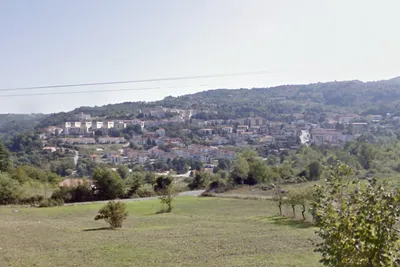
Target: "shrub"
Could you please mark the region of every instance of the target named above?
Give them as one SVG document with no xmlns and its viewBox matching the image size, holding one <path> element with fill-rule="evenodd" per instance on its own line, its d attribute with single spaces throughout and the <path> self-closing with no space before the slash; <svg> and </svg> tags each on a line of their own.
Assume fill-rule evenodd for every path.
<svg viewBox="0 0 400 267">
<path fill-rule="evenodd" d="M 206 173 L 202 172 L 197 172 L 192 180 L 188 185 L 189 189 L 192 190 L 201 189 L 206 187 L 208 182 L 207 176 Z"/>
<path fill-rule="evenodd" d="M 51 197 L 51 199 L 59 200 L 63 200 L 66 203 L 72 202 L 72 188 L 64 187 L 62 187 L 54 191 Z"/>
<path fill-rule="evenodd" d="M 147 189 L 141 189 L 137 190 L 136 194 L 141 198 L 146 197 L 151 197 L 156 196 L 156 193 L 154 191 Z"/>
<path fill-rule="evenodd" d="M 229 187 L 225 181 L 226 180 L 221 179 L 217 179 L 212 182 L 211 182 L 207 191 L 209 192 L 222 193 L 226 192 L 229 188 Z"/>
<path fill-rule="evenodd" d="M 123 221 L 127 219 L 128 215 L 129 215 L 127 210 L 126 209 L 126 204 L 121 202 L 111 201 L 104 206 L 104 207 L 99 210 L 99 214 L 93 219 L 95 220 L 99 220 L 103 219 L 109 224 L 112 229 L 119 228 L 123 227 L 122 226 Z"/>
<path fill-rule="evenodd" d="M 154 187 L 154 191 L 157 192 L 161 192 L 168 188 L 173 182 L 173 177 L 169 176 L 159 176 L 156 180 Z"/>
<path fill-rule="evenodd" d="M 35 195 L 33 196 L 29 196 L 21 197 L 18 201 L 19 204 L 24 205 L 38 205 L 42 200 L 43 202 L 44 197 L 41 195 Z"/>
<path fill-rule="evenodd" d="M 312 210 L 316 226 L 320 228 L 316 233 L 320 238 L 320 242 L 316 244 L 316 251 L 322 254 L 321 262 L 327 266 L 398 266 L 399 248 L 399 240 L 398 223 L 400 216 L 400 191 L 390 189 L 387 183 L 379 184 L 376 179 L 368 179 L 363 181 L 355 180 L 352 185 L 344 178 L 352 173 L 349 166 L 338 163 L 336 166 L 332 166 L 325 184 L 316 186 Z"/>
<path fill-rule="evenodd" d="M 173 183 L 171 183 L 167 188 L 162 191 L 162 195 L 160 196 L 160 200 L 163 205 L 163 207 L 160 211 L 159 213 L 169 213 L 171 212 L 173 208 L 172 204 L 173 200 L 175 197 L 175 192 L 173 187 Z M 165 203 L 167 206 L 167 208 L 165 210 L 164 205 Z"/>
<path fill-rule="evenodd" d="M 0 204 L 13 204 L 17 203 L 20 197 L 22 192 L 21 187 L 18 181 L 14 180 L 6 173 L 1 173 L 0 171 Z"/>
<path fill-rule="evenodd" d="M 60 199 L 53 199 L 49 198 L 51 199 L 43 199 L 39 204 L 39 208 L 47 207 L 51 207 L 60 206 L 64 204 L 64 202 Z"/>
</svg>

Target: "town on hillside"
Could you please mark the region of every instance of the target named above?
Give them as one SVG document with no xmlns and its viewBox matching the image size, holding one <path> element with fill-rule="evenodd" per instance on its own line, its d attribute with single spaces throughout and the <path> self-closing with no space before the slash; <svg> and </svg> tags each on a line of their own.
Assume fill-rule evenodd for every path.
<svg viewBox="0 0 400 267">
<path fill-rule="evenodd" d="M 137 111 L 138 118 L 131 120 L 121 120 L 96 117 L 83 113 L 77 114 L 60 125 L 52 125 L 38 130 L 43 144 L 43 149 L 54 152 L 65 146 L 78 146 L 93 147 L 92 153 L 80 155 L 96 163 L 102 162 L 123 165 L 136 164 L 147 166 L 156 162 L 167 162 L 178 158 L 200 162 L 204 164 L 212 164 L 219 159 L 234 160 L 237 151 L 241 148 L 249 148 L 257 150 L 260 155 L 272 153 L 276 155 L 290 149 L 297 149 L 300 145 L 325 144 L 332 146 L 340 146 L 362 135 L 373 133 L 383 135 L 393 135 L 400 122 L 400 117 L 389 114 L 385 116 L 372 114 L 365 116 L 354 114 L 325 113 L 324 120 L 318 123 L 309 123 L 303 114 L 288 114 L 286 121 L 276 121 L 268 120 L 260 116 L 226 120 L 219 119 L 215 120 L 200 119 L 195 117 L 198 111 L 157 106 Z M 118 149 L 108 149 L 110 144 L 119 145 Z M 158 164 L 161 171 L 165 165 Z"/>
</svg>

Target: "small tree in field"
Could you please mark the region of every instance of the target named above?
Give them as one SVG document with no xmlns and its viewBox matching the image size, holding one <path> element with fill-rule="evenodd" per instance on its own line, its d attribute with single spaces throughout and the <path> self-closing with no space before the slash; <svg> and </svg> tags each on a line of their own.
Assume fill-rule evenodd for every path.
<svg viewBox="0 0 400 267">
<path fill-rule="evenodd" d="M 93 219 L 98 220 L 104 219 L 107 223 L 109 223 L 111 228 L 113 229 L 117 228 L 121 228 L 122 226 L 123 221 L 127 219 L 128 215 L 128 211 L 126 209 L 126 204 L 121 202 L 111 201 L 110 200 L 104 207 L 99 210 L 99 214 Z"/>
<path fill-rule="evenodd" d="M 306 206 L 309 205 L 312 199 L 312 192 L 311 188 L 307 188 L 305 189 L 301 189 L 298 191 L 297 192 L 297 204 L 301 206 L 302 210 L 301 211 L 303 220 L 305 221 L 306 219 L 305 214 L 306 210 Z"/>
<path fill-rule="evenodd" d="M 282 216 L 283 215 L 282 210 L 282 206 L 284 202 L 284 193 L 281 187 L 279 186 L 277 186 L 274 190 L 273 197 L 273 201 L 276 202 L 278 207 L 280 216 Z"/>
<path fill-rule="evenodd" d="M 169 184 L 166 189 L 162 190 L 162 195 L 160 196 L 160 200 L 163 205 L 163 207 L 165 203 L 167 205 L 167 209 L 162 208 L 161 213 L 165 212 L 169 213 L 171 212 L 173 208 L 172 203 L 175 197 L 175 191 L 173 187 L 173 183 Z"/>
<path fill-rule="evenodd" d="M 293 218 L 296 218 L 296 209 L 295 211 L 296 205 L 300 204 L 299 203 L 299 193 L 296 191 L 291 191 L 288 195 L 287 203 L 291 206 L 293 214 Z"/>
<path fill-rule="evenodd" d="M 317 246 L 316 251 L 322 253 L 321 262 L 327 266 L 363 266 L 367 267 L 384 266 L 399 266 L 399 233 L 396 226 L 400 215 L 400 194 L 398 190 L 386 189 L 388 184 L 378 184 L 375 179 L 363 181 L 347 181 L 343 178 L 350 174 L 349 166 L 338 164 L 332 168 L 324 186 L 317 186 L 314 195 L 314 201 L 312 207 L 312 211 L 316 225 L 319 229 L 316 234 L 323 240 Z"/>
</svg>

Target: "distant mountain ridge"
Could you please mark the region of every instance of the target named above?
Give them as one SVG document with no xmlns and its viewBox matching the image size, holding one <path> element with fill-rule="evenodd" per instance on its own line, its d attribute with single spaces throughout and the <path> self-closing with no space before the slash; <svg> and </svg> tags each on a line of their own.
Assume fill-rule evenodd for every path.
<svg viewBox="0 0 400 267">
<path fill-rule="evenodd" d="M 328 112 L 337 112 L 342 113 L 347 112 L 363 114 L 378 114 L 395 113 L 400 111 L 400 76 L 392 79 L 373 82 L 364 82 L 357 80 L 294 85 L 284 85 L 266 88 L 238 89 L 216 89 L 175 97 L 169 96 L 160 101 L 144 102 L 127 102 L 116 104 L 111 104 L 98 107 L 80 107 L 68 112 L 55 113 L 40 117 L 39 116 L 35 127 L 43 127 L 51 125 L 57 125 L 72 118 L 74 114 L 85 113 L 94 116 L 104 117 L 112 119 L 132 119 L 139 115 L 139 110 L 145 107 L 153 107 L 158 105 L 186 109 L 195 109 L 201 112 L 218 111 L 212 118 L 227 119 L 259 115 L 272 120 L 282 118 L 282 114 L 303 113 L 308 114 Z M 3 124 L 0 131 L 7 127 L 7 123 Z"/>
</svg>

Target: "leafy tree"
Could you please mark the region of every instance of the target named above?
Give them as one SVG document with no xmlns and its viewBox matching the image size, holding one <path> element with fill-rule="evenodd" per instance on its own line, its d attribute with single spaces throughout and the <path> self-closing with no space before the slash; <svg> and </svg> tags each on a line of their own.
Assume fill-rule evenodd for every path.
<svg viewBox="0 0 400 267">
<path fill-rule="evenodd" d="M 99 214 L 93 219 L 97 220 L 101 220 L 103 219 L 109 224 L 112 229 L 119 228 L 121 228 L 123 223 L 128 217 L 129 214 L 126 208 L 126 204 L 118 201 L 109 201 L 104 207 L 99 210 Z"/>
<path fill-rule="evenodd" d="M 312 200 L 312 190 L 309 189 L 311 188 L 306 188 L 304 189 L 300 189 L 296 191 L 297 197 L 297 201 L 298 205 L 300 205 L 302 209 L 301 211 L 303 220 L 306 220 L 305 214 L 306 210 L 306 206 L 309 205 Z"/>
<path fill-rule="evenodd" d="M 218 167 L 219 169 L 229 171 L 231 163 L 229 160 L 223 159 L 219 159 L 218 162 Z"/>
<path fill-rule="evenodd" d="M 387 189 L 387 184 L 378 184 L 375 178 L 362 181 L 356 180 L 351 183 L 355 184 L 350 187 L 350 181 L 346 181 L 344 177 L 351 173 L 348 166 L 339 163 L 331 169 L 325 185 L 317 186 L 314 194 L 315 200 L 313 204 L 312 211 L 316 225 L 320 229 L 316 232 L 322 241 L 317 244 L 316 251 L 322 254 L 321 262 L 327 266 L 399 266 L 399 233 L 396 225 L 400 214 L 400 194 L 398 190 Z"/>
<path fill-rule="evenodd" d="M 139 189 L 144 183 L 145 178 L 144 173 L 140 172 L 133 172 L 126 180 L 126 184 L 128 189 L 127 194 L 129 196 L 131 196 L 136 193 Z"/>
<path fill-rule="evenodd" d="M 231 174 L 233 179 L 236 184 L 243 184 L 245 179 L 247 179 L 250 169 L 249 165 L 247 161 L 244 157 L 240 156 L 238 156 L 235 162 L 232 173 Z"/>
<path fill-rule="evenodd" d="M 170 184 L 173 183 L 173 177 L 169 176 L 159 176 L 156 180 L 155 184 L 154 185 L 154 191 L 157 192 L 161 192 L 166 189 L 167 189 Z"/>
<path fill-rule="evenodd" d="M 299 203 L 299 194 L 294 191 L 292 192 L 290 192 L 287 197 L 288 202 L 290 205 L 292 209 L 293 214 L 293 218 L 296 218 L 296 207 Z"/>
<path fill-rule="evenodd" d="M 247 180 L 246 178 L 246 183 L 250 185 L 253 185 L 261 182 L 262 183 L 268 182 L 269 178 L 270 169 L 262 159 L 257 159 L 252 162 L 249 163 L 249 172 Z"/>
<path fill-rule="evenodd" d="M 273 192 L 273 196 L 272 200 L 277 204 L 279 211 L 280 216 L 282 216 L 283 215 L 282 210 L 282 206 L 284 202 L 284 192 L 280 186 L 281 185 L 279 185 L 275 187 Z"/>
<path fill-rule="evenodd" d="M 122 197 L 125 193 L 125 186 L 124 182 L 118 174 L 118 173 L 109 169 L 102 169 L 98 168 L 93 172 L 92 178 L 95 182 L 96 187 L 98 191 L 98 197 L 105 200 L 118 198 Z"/>
<path fill-rule="evenodd" d="M 0 171 L 0 204 L 13 204 L 17 202 L 21 195 L 22 191 L 20 184 L 15 180 L 10 177 L 7 173 L 1 173 Z"/>
<path fill-rule="evenodd" d="M 128 167 L 124 165 L 119 165 L 117 169 L 117 171 L 121 178 L 124 179 L 128 178 L 128 177 L 130 173 L 130 171 Z"/>
<path fill-rule="evenodd" d="M 173 208 L 172 203 L 175 197 L 175 190 L 172 182 L 166 188 L 161 191 L 161 193 L 160 200 L 163 205 L 165 204 L 167 205 L 167 209 L 162 208 L 161 213 L 165 212 L 169 213 L 171 212 Z"/>
<path fill-rule="evenodd" d="M 0 172 L 7 172 L 10 170 L 12 166 L 10 158 L 10 154 L 9 152 L 2 142 L 0 142 Z"/>
<path fill-rule="evenodd" d="M 208 183 L 207 174 L 203 172 L 196 172 L 196 173 L 193 179 L 188 185 L 188 186 L 190 190 L 194 190 L 199 189 L 206 188 Z"/>
<path fill-rule="evenodd" d="M 149 171 L 150 172 L 146 172 L 145 179 L 145 181 L 147 184 L 154 185 L 156 181 L 156 178 L 154 173 Z"/>
<path fill-rule="evenodd" d="M 308 165 L 308 176 L 309 180 L 313 181 L 318 180 L 319 180 L 322 172 L 322 167 L 318 161 L 314 161 Z"/>
</svg>

